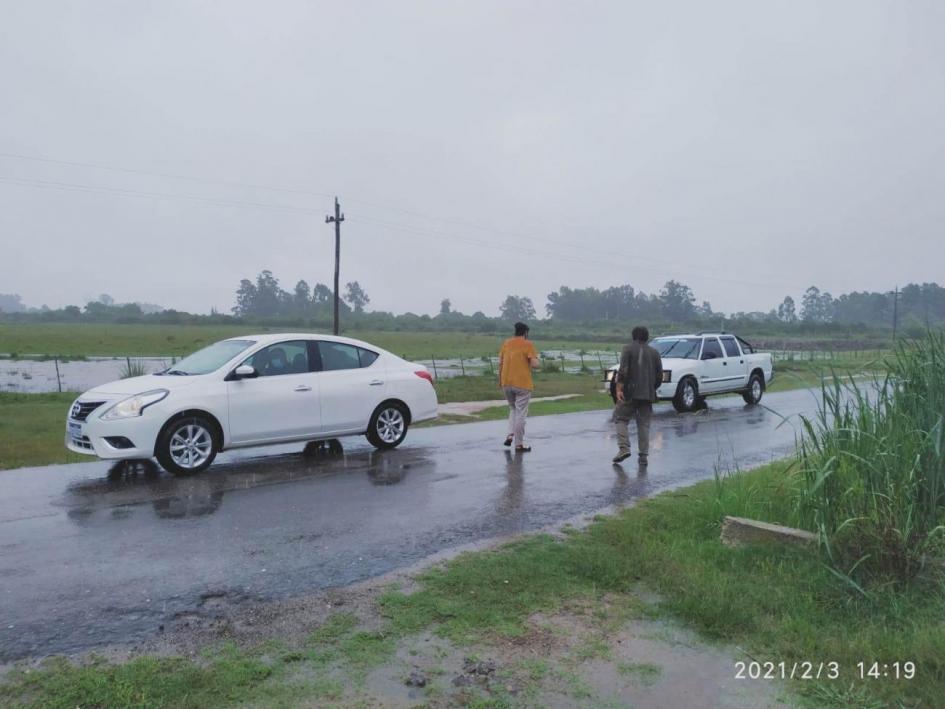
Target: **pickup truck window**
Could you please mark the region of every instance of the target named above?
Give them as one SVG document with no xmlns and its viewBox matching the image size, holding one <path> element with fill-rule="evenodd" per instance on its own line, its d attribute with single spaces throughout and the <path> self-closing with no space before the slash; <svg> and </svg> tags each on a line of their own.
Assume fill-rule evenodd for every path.
<svg viewBox="0 0 945 709">
<path fill-rule="evenodd" d="M 740 357 L 741 355 L 737 344 L 734 337 L 724 337 L 720 338 L 725 350 L 727 357 Z"/>
<path fill-rule="evenodd" d="M 723 356 L 721 347 L 717 338 L 712 337 L 710 338 L 706 338 L 703 349 L 701 359 L 706 360 L 720 358 Z"/>
<path fill-rule="evenodd" d="M 741 346 L 741 348 L 744 354 L 754 354 L 755 350 L 753 346 L 740 337 L 736 337 Z"/>
<path fill-rule="evenodd" d="M 701 343 L 701 338 L 696 337 L 694 338 L 662 338 L 654 340 L 651 344 L 659 353 L 662 359 L 663 358 L 698 359 Z"/>
</svg>

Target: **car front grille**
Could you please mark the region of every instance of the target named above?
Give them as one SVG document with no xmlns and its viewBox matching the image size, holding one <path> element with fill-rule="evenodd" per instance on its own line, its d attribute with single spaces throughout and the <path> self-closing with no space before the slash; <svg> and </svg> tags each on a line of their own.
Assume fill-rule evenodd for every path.
<svg viewBox="0 0 945 709">
<path fill-rule="evenodd" d="M 92 412 L 105 403 L 104 401 L 92 401 L 88 402 L 76 402 L 73 406 L 70 412 L 70 419 L 78 421 L 85 421 Z"/>
</svg>

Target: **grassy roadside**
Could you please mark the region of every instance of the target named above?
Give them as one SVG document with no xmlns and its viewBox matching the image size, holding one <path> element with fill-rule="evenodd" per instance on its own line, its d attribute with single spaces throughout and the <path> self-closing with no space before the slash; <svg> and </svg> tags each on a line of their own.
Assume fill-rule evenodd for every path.
<svg viewBox="0 0 945 709">
<path fill-rule="evenodd" d="M 0 469 L 46 464 L 78 462 L 88 458 L 66 450 L 63 444 L 65 432 L 65 418 L 69 407 L 76 397 L 76 393 L 23 394 L 0 392 Z"/>
<path fill-rule="evenodd" d="M 0 703 L 13 706 L 161 706 L 188 707 L 241 705 L 278 706 L 299 703 L 356 707 L 370 669 L 389 661 L 419 633 L 430 632 L 458 647 L 495 647 L 518 643 L 535 633 L 535 613 L 552 613 L 573 602 L 589 603 L 614 623 L 641 614 L 675 617 L 713 639 L 738 644 L 760 662 L 838 662 L 839 678 L 789 681 L 788 688 L 814 706 L 936 706 L 945 692 L 945 600 L 940 579 L 930 578 L 904 589 L 880 588 L 868 598 L 856 594 L 827 570 L 814 553 L 770 545 L 729 549 L 719 543 L 719 520 L 726 504 L 717 482 L 709 481 L 662 495 L 559 539 L 540 534 L 491 551 L 466 554 L 419 576 L 411 593 L 391 588 L 376 599 L 382 624 L 365 627 L 355 613 L 339 612 L 300 642 L 273 641 L 252 647 L 212 647 L 197 659 L 143 657 L 115 666 L 102 661 L 78 666 L 54 660 L 41 670 L 13 671 L 0 686 Z M 482 694 L 467 697 L 466 706 L 529 706 L 527 682 L 540 684 L 557 669 L 536 659 L 517 676 Z M 793 474 L 783 462 L 737 476 L 743 492 L 776 502 Z M 858 661 L 889 663 L 912 660 L 918 670 L 914 679 L 859 679 Z M 442 690 L 432 685 L 424 696 L 431 706 L 444 706 Z M 641 586 L 659 597 L 656 606 L 642 605 L 636 592 Z M 521 680 L 525 689 L 515 696 L 502 693 L 504 684 Z M 606 647 L 587 646 L 584 659 L 606 656 Z M 570 670 L 578 682 L 583 666 L 579 657 Z M 614 617 L 605 607 L 624 609 Z"/>
</svg>

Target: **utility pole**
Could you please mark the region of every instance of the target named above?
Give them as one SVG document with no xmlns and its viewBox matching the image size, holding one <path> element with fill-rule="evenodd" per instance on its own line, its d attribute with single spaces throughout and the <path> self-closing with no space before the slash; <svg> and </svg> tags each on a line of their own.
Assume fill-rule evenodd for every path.
<svg viewBox="0 0 945 709">
<path fill-rule="evenodd" d="M 340 254 L 340 226 L 346 217 L 340 212 L 339 198 L 335 197 L 334 206 L 334 216 L 330 215 L 326 216 L 326 223 L 335 223 L 335 259 L 334 282 L 333 323 L 333 335 L 339 335 L 339 299 L 340 301 L 339 286 Z"/>
<path fill-rule="evenodd" d="M 898 318 L 898 299 L 899 295 L 898 286 L 894 290 L 894 298 L 893 321 L 893 341 L 896 341 Z"/>
</svg>

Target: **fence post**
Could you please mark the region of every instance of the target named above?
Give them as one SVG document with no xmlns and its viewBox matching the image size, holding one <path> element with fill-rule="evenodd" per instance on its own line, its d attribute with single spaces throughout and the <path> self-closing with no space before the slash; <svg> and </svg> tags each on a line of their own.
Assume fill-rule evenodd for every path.
<svg viewBox="0 0 945 709">
<path fill-rule="evenodd" d="M 464 364 L 464 360 L 461 354 L 460 356 L 460 362 L 461 366 L 462 376 L 466 377 L 466 373 Z"/>
<path fill-rule="evenodd" d="M 579 355 L 581 364 L 581 368 L 582 372 L 586 369 L 584 360 L 584 356 L 582 352 L 579 352 Z"/>
<path fill-rule="evenodd" d="M 432 364 L 434 371 L 434 379 L 438 379 L 438 375 L 437 370 L 435 358 L 434 356 L 431 356 Z"/>
<path fill-rule="evenodd" d="M 599 361 L 600 369 L 603 376 L 603 373 L 604 375 L 605 369 L 603 365 L 601 355 L 599 350 L 597 353 L 597 357 Z"/>
<path fill-rule="evenodd" d="M 493 377 L 495 374 L 495 372 L 491 356 L 490 357 L 489 355 L 488 360 L 490 371 L 490 373 Z"/>
<path fill-rule="evenodd" d="M 59 393 L 61 393 L 62 389 L 60 373 L 58 362 L 58 357 L 54 357 L 55 368 L 57 377 L 57 385 Z"/>
</svg>

